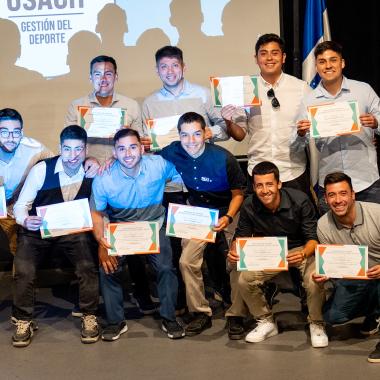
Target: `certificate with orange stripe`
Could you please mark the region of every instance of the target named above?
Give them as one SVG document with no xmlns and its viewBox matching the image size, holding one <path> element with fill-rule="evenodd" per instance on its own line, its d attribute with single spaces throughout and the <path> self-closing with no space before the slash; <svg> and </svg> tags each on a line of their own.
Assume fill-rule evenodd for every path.
<svg viewBox="0 0 380 380">
<path fill-rule="evenodd" d="M 5 218 L 7 217 L 7 213 L 6 200 L 5 190 L 4 186 L 0 186 L 0 218 Z"/>
<path fill-rule="evenodd" d="M 239 256 L 239 260 L 237 264 L 237 271 L 288 271 L 288 265 L 286 259 L 288 252 L 287 241 L 287 237 L 253 237 L 249 238 L 236 238 L 236 249 Z"/>
<path fill-rule="evenodd" d="M 165 117 L 153 119 L 147 119 L 146 123 L 150 131 L 152 143 L 151 146 L 152 151 L 159 150 L 170 144 L 171 142 L 179 140 L 179 136 L 177 126 L 178 121 L 181 115 L 175 115 L 173 116 Z"/>
<path fill-rule="evenodd" d="M 360 245 L 318 245 L 315 252 L 316 274 L 333 278 L 367 279 L 366 275 L 368 268 L 368 247 Z"/>
<path fill-rule="evenodd" d="M 213 229 L 218 221 L 219 214 L 219 210 L 171 203 L 169 203 L 166 233 L 167 236 L 200 240 L 210 242 L 215 242 L 216 233 Z"/>
<path fill-rule="evenodd" d="M 159 222 L 154 222 L 142 221 L 140 222 L 132 222 L 112 223 L 108 224 L 107 231 L 107 240 L 111 247 L 108 251 L 108 254 L 112 256 L 116 256 L 140 254 L 155 254 L 160 253 L 159 230 Z"/>
</svg>

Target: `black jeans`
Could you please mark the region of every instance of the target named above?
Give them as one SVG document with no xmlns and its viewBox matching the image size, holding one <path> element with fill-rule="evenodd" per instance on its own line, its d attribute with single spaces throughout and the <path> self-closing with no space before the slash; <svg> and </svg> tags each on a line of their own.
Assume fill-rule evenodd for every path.
<svg viewBox="0 0 380 380">
<path fill-rule="evenodd" d="M 33 316 L 34 304 L 34 286 L 37 274 L 37 268 L 46 254 L 48 254 L 54 250 L 58 250 L 66 256 L 75 267 L 75 273 L 79 281 L 79 306 L 82 313 L 87 314 L 95 314 L 97 309 L 99 294 L 98 267 L 95 245 L 92 234 L 88 232 L 46 239 L 42 239 L 39 232 L 29 231 L 23 228 L 18 232 L 17 249 L 14 261 L 13 302 L 13 310 L 12 314 L 15 318 L 23 320 L 31 320 Z"/>
</svg>

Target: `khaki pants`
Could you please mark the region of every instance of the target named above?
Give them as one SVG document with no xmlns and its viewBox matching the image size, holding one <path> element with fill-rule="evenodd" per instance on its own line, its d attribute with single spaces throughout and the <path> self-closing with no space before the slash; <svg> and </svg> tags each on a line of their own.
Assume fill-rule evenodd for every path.
<svg viewBox="0 0 380 380">
<path fill-rule="evenodd" d="M 0 219 L 0 226 L 3 230 L 8 238 L 10 251 L 13 255 L 15 255 L 17 244 L 17 232 L 18 226 L 17 228 L 16 220 L 13 218 L 9 218 L 9 217 L 4 219 Z"/>
<path fill-rule="evenodd" d="M 231 281 L 232 295 L 232 307 L 227 311 L 226 316 L 246 316 L 247 309 L 256 318 L 268 318 L 272 317 L 272 312 L 268 305 L 261 287 L 265 282 L 275 277 L 280 272 L 269 272 L 257 271 L 237 272 L 233 270 L 230 275 L 235 281 Z M 322 307 L 325 301 L 325 294 L 324 289 L 317 284 L 312 279 L 312 274 L 315 270 L 315 260 L 313 256 L 305 260 L 297 266 L 301 273 L 303 280 L 303 285 L 307 294 L 307 303 L 309 311 L 308 320 L 314 322 L 323 322 Z"/>
</svg>

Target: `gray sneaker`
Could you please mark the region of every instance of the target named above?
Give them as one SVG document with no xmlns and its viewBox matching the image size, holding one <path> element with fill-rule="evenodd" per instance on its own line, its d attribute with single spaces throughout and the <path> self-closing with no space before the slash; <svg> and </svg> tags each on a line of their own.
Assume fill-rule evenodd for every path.
<svg viewBox="0 0 380 380">
<path fill-rule="evenodd" d="M 114 341 L 119 339 L 121 334 L 122 334 L 128 331 L 128 327 L 126 321 L 123 321 L 118 324 L 111 324 L 109 325 L 103 330 L 102 335 L 102 340 L 107 341 Z"/>
<path fill-rule="evenodd" d="M 31 339 L 33 335 L 33 331 L 37 329 L 38 328 L 34 325 L 33 321 L 19 320 L 15 318 L 11 320 L 13 324 L 14 323 L 16 327 L 16 330 L 12 337 L 12 343 L 14 347 L 24 347 L 28 346 L 31 342 Z"/>
<path fill-rule="evenodd" d="M 99 327 L 96 316 L 94 315 L 85 315 L 81 318 L 82 320 L 81 335 L 81 339 L 82 343 L 95 343 L 99 338 L 100 334 Z"/>
</svg>

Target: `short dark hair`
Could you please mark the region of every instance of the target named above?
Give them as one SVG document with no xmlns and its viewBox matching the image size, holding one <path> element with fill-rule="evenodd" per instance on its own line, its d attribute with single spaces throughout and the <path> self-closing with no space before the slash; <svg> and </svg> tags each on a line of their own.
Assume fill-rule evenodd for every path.
<svg viewBox="0 0 380 380">
<path fill-rule="evenodd" d="M 61 131 L 60 136 L 60 142 L 62 145 L 64 141 L 69 139 L 73 139 L 80 140 L 85 144 L 87 144 L 87 134 L 85 129 L 77 125 L 71 125 L 66 127 Z"/>
<path fill-rule="evenodd" d="M 314 54 L 315 59 L 320 55 L 324 53 L 325 51 L 330 50 L 334 51 L 342 57 L 343 57 L 343 48 L 339 43 L 332 41 L 325 41 L 320 43 L 315 47 Z"/>
<path fill-rule="evenodd" d="M 179 119 L 177 125 L 178 132 L 181 132 L 181 127 L 183 124 L 187 124 L 195 122 L 198 122 L 201 126 L 202 130 L 205 130 L 206 126 L 206 124 L 205 120 L 203 116 L 195 112 L 187 112 L 182 115 Z"/>
<path fill-rule="evenodd" d="M 278 183 L 280 180 L 279 170 L 278 167 L 273 163 L 268 161 L 264 161 L 255 165 L 252 171 L 252 180 L 254 184 L 254 176 L 257 175 L 262 175 L 271 174 L 273 173 L 276 180 Z"/>
<path fill-rule="evenodd" d="M 23 120 L 21 115 L 17 110 L 10 108 L 5 108 L 0 110 L 0 122 L 4 120 L 14 120 L 19 121 L 22 129 L 23 127 Z"/>
<path fill-rule="evenodd" d="M 262 46 L 266 44 L 271 42 L 275 42 L 279 44 L 282 53 L 286 52 L 285 51 L 285 43 L 283 39 L 279 36 L 276 34 L 272 33 L 268 33 L 268 34 L 261 35 L 258 39 L 255 45 L 255 54 L 257 55 L 260 48 Z"/>
<path fill-rule="evenodd" d="M 116 61 L 113 57 L 104 55 L 100 55 L 92 59 L 90 63 L 90 74 L 92 74 L 92 70 L 95 63 L 97 63 L 110 62 L 113 66 L 116 74 L 117 70 L 117 66 Z"/>
<path fill-rule="evenodd" d="M 342 172 L 335 172 L 327 174 L 324 180 L 324 187 L 326 190 L 326 186 L 330 184 L 333 184 L 341 182 L 347 182 L 352 192 L 353 190 L 353 189 L 351 177 L 350 177 L 346 174 Z"/>
<path fill-rule="evenodd" d="M 172 58 L 177 58 L 182 64 L 183 62 L 183 53 L 181 49 L 175 46 L 168 46 L 170 45 L 160 48 L 155 54 L 155 60 L 157 65 L 161 59 L 165 57 Z"/>
<path fill-rule="evenodd" d="M 129 136 L 133 136 L 136 137 L 139 142 L 140 143 L 141 143 L 141 139 L 140 136 L 138 132 L 130 128 L 125 128 L 118 130 L 114 136 L 113 139 L 114 147 L 118 141 L 122 138 Z"/>
</svg>

